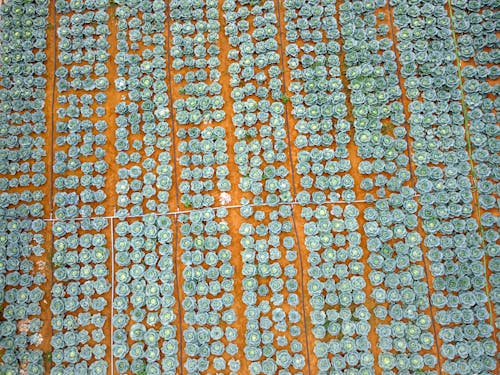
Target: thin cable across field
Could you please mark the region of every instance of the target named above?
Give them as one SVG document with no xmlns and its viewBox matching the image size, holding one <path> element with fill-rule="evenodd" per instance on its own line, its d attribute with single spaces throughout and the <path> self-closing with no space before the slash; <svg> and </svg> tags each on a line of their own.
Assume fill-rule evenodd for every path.
<svg viewBox="0 0 500 375">
<path fill-rule="evenodd" d="M 192 212 L 199 212 L 208 209 L 218 210 L 221 209 L 234 209 L 248 206 L 258 208 L 264 207 L 289 206 L 301 205 L 302 206 L 316 206 L 336 204 L 348 204 L 371 203 L 388 200 L 390 198 L 379 198 L 381 199 L 365 200 L 367 199 L 348 201 L 336 200 L 327 201 L 320 203 L 311 202 L 305 203 L 301 203 L 295 200 L 288 202 L 282 202 L 274 204 L 267 203 L 255 204 L 243 204 L 224 206 L 224 205 L 186 210 L 180 210 L 164 213 L 154 212 L 137 215 L 129 215 L 123 216 L 119 215 L 99 216 L 78 217 L 72 218 L 43 218 L 26 216 L 22 217 L 18 216 L 0 215 L 0 218 L 8 220 L 23 220 L 27 219 L 36 220 L 42 220 L 46 222 L 67 222 L 98 219 L 119 219 L 140 218 L 150 216 L 177 216 L 183 214 L 188 214 Z M 417 197 L 421 194 L 416 194 L 411 197 Z"/>
</svg>

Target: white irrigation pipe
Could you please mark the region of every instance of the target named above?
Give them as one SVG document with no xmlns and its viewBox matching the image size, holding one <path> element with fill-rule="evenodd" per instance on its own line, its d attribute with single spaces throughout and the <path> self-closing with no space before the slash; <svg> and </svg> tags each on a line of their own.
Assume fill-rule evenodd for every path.
<svg viewBox="0 0 500 375">
<path fill-rule="evenodd" d="M 139 218 L 147 216 L 174 216 L 182 214 L 187 214 L 193 212 L 202 211 L 206 209 L 211 209 L 216 210 L 224 208 L 227 209 L 240 208 L 245 206 L 254 207 L 272 207 L 284 205 L 302 205 L 306 206 L 311 205 L 320 206 L 318 205 L 339 204 L 368 203 L 373 203 L 377 201 L 382 201 L 390 199 L 388 198 L 379 198 L 381 199 L 365 200 L 367 199 L 350 201 L 326 201 L 322 203 L 318 203 L 310 202 L 306 204 L 299 203 L 295 200 L 291 202 L 283 202 L 275 204 L 264 203 L 258 204 L 234 205 L 224 206 L 224 205 L 212 207 L 206 207 L 198 209 L 186 210 L 180 211 L 180 210 L 164 213 L 154 212 L 137 215 L 117 216 L 116 212 L 111 216 L 98 216 L 80 217 L 64 219 L 58 218 L 44 218 L 40 220 L 48 222 L 81 221 L 87 219 L 98 219 L 98 218 L 110 220 L 115 219 Z M 22 217 L 2 216 L 6 219 L 26 219 L 29 217 Z M 411 197 L 417 197 L 421 194 L 416 194 Z M 39 218 L 30 218 L 34 220 Z"/>
</svg>

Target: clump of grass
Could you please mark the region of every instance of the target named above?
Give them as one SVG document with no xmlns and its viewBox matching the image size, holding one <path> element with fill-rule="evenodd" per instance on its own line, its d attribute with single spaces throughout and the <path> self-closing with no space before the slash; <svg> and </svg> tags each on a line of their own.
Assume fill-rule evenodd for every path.
<svg viewBox="0 0 500 375">
<path fill-rule="evenodd" d="M 382 124 L 381 133 L 385 135 L 392 134 L 394 130 L 395 126 L 395 125 L 390 122 L 387 122 Z"/>
<path fill-rule="evenodd" d="M 49 362 L 49 363 L 52 362 L 52 352 L 50 351 L 43 353 L 43 357 L 44 361 Z"/>
</svg>

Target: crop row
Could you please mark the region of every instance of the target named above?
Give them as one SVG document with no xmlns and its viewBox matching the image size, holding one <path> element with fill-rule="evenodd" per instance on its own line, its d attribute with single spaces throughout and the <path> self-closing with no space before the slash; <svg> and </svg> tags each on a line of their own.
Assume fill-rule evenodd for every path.
<svg viewBox="0 0 500 375">
<path fill-rule="evenodd" d="M 225 32 L 231 48 L 228 52 L 231 96 L 234 101 L 232 121 L 238 141 L 234 144 L 235 162 L 238 166 L 239 178 L 239 187 L 244 194 L 240 211 L 243 221 L 240 227 L 243 265 L 242 272 L 242 300 L 246 307 L 245 355 L 251 373 L 302 373 L 306 368 L 307 344 L 303 337 L 305 329 L 301 295 L 301 269 L 291 207 L 285 204 L 292 201 L 293 192 L 289 173 L 288 140 L 285 109 L 283 102 L 284 89 L 278 32 L 279 24 L 276 5 L 273 1 L 256 2 L 224 1 Z M 255 209 L 250 204 L 268 204 L 269 210 Z"/>
<path fill-rule="evenodd" d="M 56 53 L 54 120 L 53 153 L 53 207 L 56 220 L 51 226 L 53 255 L 51 261 L 53 276 L 50 305 L 52 334 L 51 339 L 50 374 L 64 374 L 70 369 L 76 372 L 105 373 L 108 368 L 107 356 L 109 352 L 107 325 L 109 320 L 109 294 L 112 287 L 109 267 L 111 254 L 105 229 L 110 225 L 103 217 L 106 213 L 106 201 L 108 197 L 104 190 L 109 166 L 106 156 L 107 138 L 106 106 L 109 84 L 107 62 L 110 55 L 108 37 L 110 33 L 108 25 L 107 1 L 86 4 L 81 0 L 55 2 L 57 43 L 55 47 Z"/>
<path fill-rule="evenodd" d="M 230 234 L 231 226 L 227 220 L 228 211 L 223 208 L 213 210 L 212 206 L 228 204 L 231 200 L 231 183 L 227 178 L 229 174 L 226 135 L 226 128 L 212 125 L 225 119 L 224 100 L 222 96 L 220 43 L 219 39 L 221 30 L 218 1 L 171 1 L 169 9 L 171 21 L 170 27 L 172 46 L 171 51 L 174 83 L 179 97 L 173 104 L 176 122 L 179 126 L 176 134 L 178 142 L 176 151 L 179 164 L 178 175 L 179 203 L 188 208 L 200 209 L 189 214 L 182 214 L 178 217 L 179 227 L 178 245 L 182 264 L 179 270 L 182 284 L 182 330 L 184 362 L 182 366 L 190 373 L 212 371 L 235 374 L 241 370 L 236 341 L 239 335 L 236 323 L 234 283 L 235 271 L 233 258 L 235 253 L 230 250 L 234 243 Z"/>
<path fill-rule="evenodd" d="M 44 255 L 46 223 L 40 219 L 46 214 L 43 203 L 46 196 L 42 186 L 46 184 L 46 142 L 42 134 L 47 131 L 46 117 L 44 111 L 47 83 L 46 54 L 47 2 L 39 1 L 28 3 L 21 1 L 11 1 L 1 7 L 0 18 L 1 39 L 0 44 L 0 241 L 0 304 L 1 308 L 0 335 L 1 367 L 3 371 L 15 373 L 19 370 L 34 374 L 44 374 L 42 343 L 42 332 L 44 323 L 41 314 L 45 296 L 44 285 L 46 281 Z"/>
<path fill-rule="evenodd" d="M 174 374 L 179 366 L 178 349 L 179 351 L 177 319 L 178 306 L 174 289 L 175 285 L 174 260 L 175 227 L 169 216 L 163 216 L 170 211 L 169 202 L 171 196 L 173 169 L 171 165 L 172 137 L 169 89 L 166 83 L 168 75 L 166 54 L 166 4 L 160 1 L 129 2 L 120 0 L 114 10 L 116 21 L 117 53 L 114 58 L 118 76 L 114 82 L 115 88 L 120 96 L 120 100 L 115 107 L 116 121 L 115 140 L 116 162 L 119 166 L 116 188 L 118 210 L 116 214 L 119 219 L 115 227 L 115 242 L 116 282 L 113 296 L 112 365 L 118 373 Z M 138 218 L 127 219 L 130 215 Z"/>
<path fill-rule="evenodd" d="M 392 40 L 388 36 L 389 23 L 384 2 L 374 3 L 368 2 L 362 7 L 347 3 L 341 5 L 339 15 L 344 43 L 346 74 L 354 118 L 354 139 L 361 161 L 358 167 L 359 174 L 375 174 L 375 178 L 365 177 L 360 184 L 361 189 L 367 192 L 365 200 L 374 189 L 376 198 L 388 198 L 376 202 L 374 206 L 366 208 L 363 213 L 365 221 L 363 228 L 369 254 L 367 260 L 369 268 L 368 278 L 372 287 L 371 298 L 376 302 L 374 311 L 379 323 L 377 327 L 378 366 L 385 371 L 400 370 L 421 371 L 425 373 L 435 373 L 437 359 L 433 349 L 435 339 L 431 329 L 428 291 L 422 259 L 421 236 L 418 232 L 417 205 L 412 186 L 406 136 L 404 104 L 397 74 L 397 64 Z"/>
<path fill-rule="evenodd" d="M 359 209 L 353 205 L 326 205 L 326 202 L 346 201 L 351 202 L 357 199 L 354 190 L 355 181 L 349 173 L 352 169 L 350 152 L 347 147 L 350 137 L 352 122 L 347 120 L 348 112 L 345 93 L 342 89 L 339 34 L 336 16 L 337 8 L 335 2 L 290 2 L 285 2 L 286 42 L 285 52 L 291 80 L 288 89 L 293 95 L 289 99 L 291 104 L 296 134 L 294 144 L 298 148 L 296 172 L 300 179 L 300 190 L 297 195 L 297 201 L 303 205 L 301 215 L 304 220 L 305 249 L 308 254 L 308 275 L 307 290 L 311 309 L 309 314 L 314 340 L 313 353 L 317 362 L 317 372 L 324 375 L 330 371 L 351 371 L 350 373 L 372 373 L 374 360 L 369 339 L 371 312 L 366 307 L 366 295 L 365 266 L 361 261 L 363 254 L 359 224 Z"/>
<path fill-rule="evenodd" d="M 40 202 L 45 194 L 40 190 L 33 190 L 33 187 L 39 188 L 46 183 L 45 147 L 43 133 L 47 130 L 44 110 L 47 70 L 45 65 L 47 57 L 44 51 L 46 44 L 47 9 L 45 3 L 24 4 L 20 2 L 14 2 L 2 8 L 1 21 L 2 25 L 1 60 L 0 121 L 0 157 L 3 162 L 0 168 L 0 202 L 2 214 L 13 217 L 43 217 L 43 208 Z"/>
</svg>

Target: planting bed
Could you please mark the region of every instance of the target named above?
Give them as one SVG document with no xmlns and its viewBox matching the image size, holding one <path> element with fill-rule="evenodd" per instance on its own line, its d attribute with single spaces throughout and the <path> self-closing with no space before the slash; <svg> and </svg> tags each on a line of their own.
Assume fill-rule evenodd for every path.
<svg viewBox="0 0 500 375">
<path fill-rule="evenodd" d="M 500 47 L 497 0 L 430 0 L 168 0 L 6 0 L 0 6 L 0 374 L 429 374 L 495 374 L 499 372 L 500 284 L 499 201 L 500 156 L 499 107 Z"/>
</svg>

